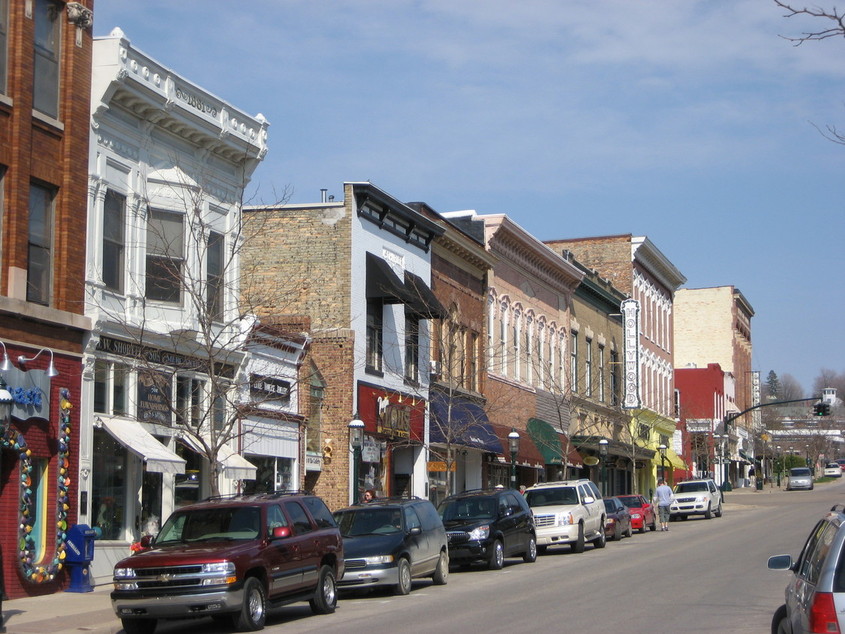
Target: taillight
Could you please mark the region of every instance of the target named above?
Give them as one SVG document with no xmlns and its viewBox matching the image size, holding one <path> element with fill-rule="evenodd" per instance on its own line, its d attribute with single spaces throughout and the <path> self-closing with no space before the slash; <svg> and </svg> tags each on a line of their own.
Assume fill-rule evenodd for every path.
<svg viewBox="0 0 845 634">
<path fill-rule="evenodd" d="M 832 593 L 815 592 L 810 610 L 809 619 L 809 632 L 820 634 L 840 633 L 833 595 Z"/>
</svg>

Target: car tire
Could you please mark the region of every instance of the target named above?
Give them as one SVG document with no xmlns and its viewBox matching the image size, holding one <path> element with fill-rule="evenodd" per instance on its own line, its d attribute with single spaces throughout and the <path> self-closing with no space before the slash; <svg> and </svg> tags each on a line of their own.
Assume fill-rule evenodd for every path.
<svg viewBox="0 0 845 634">
<path fill-rule="evenodd" d="M 527 563 L 532 563 L 536 561 L 537 557 L 537 552 L 536 539 L 533 535 L 529 536 L 529 541 L 527 550 L 523 553 L 523 561 Z"/>
<path fill-rule="evenodd" d="M 329 614 L 334 613 L 337 605 L 337 587 L 335 574 L 331 566 L 327 565 L 323 565 L 320 570 L 318 578 L 318 585 L 314 596 L 309 602 L 312 612 L 316 614 Z"/>
<path fill-rule="evenodd" d="M 122 626 L 126 634 L 153 634 L 157 625 L 157 619 L 122 618 L 121 620 Z"/>
<path fill-rule="evenodd" d="M 488 563 L 488 568 L 491 570 L 500 570 L 503 568 L 504 560 L 504 548 L 501 540 L 495 540 L 491 549 L 490 555 Z"/>
<path fill-rule="evenodd" d="M 649 526 L 649 530 L 652 532 L 656 532 L 657 528 L 657 524 L 656 517 Z"/>
<path fill-rule="evenodd" d="M 412 585 L 411 568 L 409 560 L 405 558 L 401 558 L 398 563 L 398 582 L 394 587 L 394 594 L 403 596 L 408 595 L 411 591 Z"/>
<path fill-rule="evenodd" d="M 629 538 L 632 537 L 633 533 L 632 525 L 629 523 L 627 531 L 625 536 Z"/>
<path fill-rule="evenodd" d="M 440 554 L 436 568 L 432 577 L 434 585 L 446 585 L 448 580 L 449 568 L 449 560 L 447 551 L 443 550 Z"/>
<path fill-rule="evenodd" d="M 719 518 L 722 517 L 723 512 L 722 507 L 722 505 L 720 504 L 714 513 L 715 517 Z"/>
<path fill-rule="evenodd" d="M 774 613 L 771 624 L 771 634 L 791 634 L 791 628 L 788 619 L 788 615 L 786 605 L 781 605 Z"/>
<path fill-rule="evenodd" d="M 583 524 L 579 524 L 578 533 L 576 541 L 571 544 L 571 551 L 574 553 L 583 553 L 585 549 L 585 540 Z"/>
<path fill-rule="evenodd" d="M 704 518 L 708 520 L 713 518 L 713 516 L 710 504 L 708 504 L 708 506 L 704 514 Z"/>
<path fill-rule="evenodd" d="M 613 541 L 621 541 L 624 535 L 620 528 L 619 524 L 617 523 L 614 529 L 612 540 Z"/>
<path fill-rule="evenodd" d="M 243 593 L 243 604 L 239 613 L 234 614 L 232 620 L 234 628 L 238 631 L 257 631 L 263 629 L 266 618 L 267 601 L 266 600 L 266 593 L 262 584 L 256 577 L 248 577 L 245 582 Z"/>
<path fill-rule="evenodd" d="M 597 549 L 605 548 L 607 541 L 605 532 L 603 528 L 599 530 L 599 534 L 597 538 L 593 542 L 593 547 Z M 602 518 L 601 524 L 602 528 L 605 525 L 606 519 Z"/>
</svg>

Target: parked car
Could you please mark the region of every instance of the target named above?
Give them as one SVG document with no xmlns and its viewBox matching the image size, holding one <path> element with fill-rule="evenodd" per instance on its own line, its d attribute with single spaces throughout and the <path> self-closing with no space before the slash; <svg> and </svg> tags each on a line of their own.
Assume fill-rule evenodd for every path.
<svg viewBox="0 0 845 634">
<path fill-rule="evenodd" d="M 842 468 L 839 463 L 835 462 L 831 462 L 826 465 L 824 471 L 824 476 L 829 477 L 840 478 L 842 475 Z"/>
<path fill-rule="evenodd" d="M 845 598 L 845 506 L 840 504 L 833 507 L 814 527 L 796 560 L 787 554 L 769 557 L 768 568 L 774 570 L 786 570 L 790 572 L 790 578 L 785 590 L 785 603 L 777 609 L 772 619 L 771 630 L 773 634 L 802 634 L 812 632 L 845 632 L 845 613 L 841 608 Z"/>
<path fill-rule="evenodd" d="M 411 591 L 413 578 L 431 577 L 436 585 L 446 585 L 449 571 L 448 542 L 443 524 L 431 501 L 416 498 L 406 499 L 378 499 L 372 502 L 352 506 L 335 512 L 334 516 L 343 538 L 345 557 L 345 573 L 339 584 L 341 588 L 386 585 L 393 586 L 395 594 L 406 595 Z"/>
<path fill-rule="evenodd" d="M 636 494 L 634 495 L 621 495 L 616 497 L 629 508 L 631 518 L 632 528 L 643 534 L 648 527 L 651 531 L 656 531 L 657 528 L 655 510 L 652 504 L 646 500 L 644 496 Z"/>
<path fill-rule="evenodd" d="M 537 555 L 537 540 L 533 516 L 523 496 L 519 491 L 504 488 L 468 491 L 448 497 L 438 505 L 438 512 L 446 529 L 450 562 L 467 565 L 477 562 L 485 562 L 490 569 L 498 570 L 502 568 L 506 557 L 521 555 L 525 562 L 535 562 Z"/>
<path fill-rule="evenodd" d="M 222 496 L 180 508 L 169 517 L 155 538 L 144 538 L 141 545 L 147 549 L 117 563 L 114 569 L 114 589 L 110 595 L 113 607 L 127 634 L 153 634 L 159 619 L 211 617 L 228 620 L 239 632 L 263 629 L 268 606 L 276 607 L 291 602 L 308 600 L 314 613 L 323 614 L 334 612 L 337 600 L 336 580 L 344 574 L 343 541 L 332 515 L 322 500 L 314 495 L 270 493 L 242 496 Z"/>
<path fill-rule="evenodd" d="M 605 524 L 605 530 L 606 538 L 610 540 L 618 541 L 625 537 L 631 537 L 633 533 L 631 519 L 631 515 L 627 507 L 616 497 L 604 498 L 604 503 L 607 514 Z"/>
<path fill-rule="evenodd" d="M 786 491 L 802 489 L 813 490 L 814 486 L 813 476 L 811 470 L 807 467 L 794 467 L 789 470 L 789 474 L 787 480 Z"/>
<path fill-rule="evenodd" d="M 678 518 L 687 519 L 692 515 L 703 515 L 705 519 L 711 519 L 714 515 L 721 518 L 722 512 L 722 493 L 712 479 L 699 479 L 678 483 L 674 489 L 674 498 L 670 506 L 670 521 Z"/>
<path fill-rule="evenodd" d="M 538 550 L 543 553 L 550 545 L 570 545 L 572 552 L 583 553 L 587 541 L 592 542 L 595 548 L 603 548 L 606 543 L 605 527 L 606 513 L 598 487 L 591 480 L 581 479 L 566 481 L 547 482 L 534 485 L 526 490 L 525 497 L 533 513 L 537 530 Z"/>
</svg>

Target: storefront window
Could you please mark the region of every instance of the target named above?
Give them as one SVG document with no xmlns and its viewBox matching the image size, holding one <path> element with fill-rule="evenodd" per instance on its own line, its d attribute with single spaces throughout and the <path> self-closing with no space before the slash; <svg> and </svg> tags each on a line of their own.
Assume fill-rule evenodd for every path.
<svg viewBox="0 0 845 634">
<path fill-rule="evenodd" d="M 162 473 L 150 472 L 145 470 L 143 476 L 143 480 L 141 500 L 141 512 L 140 535 L 156 535 L 161 525 L 162 489 Z"/>
<path fill-rule="evenodd" d="M 40 458 L 32 458 L 31 482 L 30 489 L 32 493 L 33 506 L 31 511 L 34 515 L 32 534 L 34 540 L 35 562 L 40 561 L 44 554 L 48 521 L 47 504 L 47 497 L 44 484 L 48 482 L 47 473 L 47 460 Z"/>
<path fill-rule="evenodd" d="M 283 490 L 293 490 L 295 485 L 293 478 L 293 469 L 294 459 L 288 458 L 247 455 L 246 458 L 257 467 L 256 480 L 247 480 L 244 484 L 244 493 L 248 494 L 273 492 Z"/>
<path fill-rule="evenodd" d="M 120 539 L 124 537 L 127 517 L 125 500 L 126 496 L 126 477 L 127 451 L 105 431 L 94 429 L 94 442 L 92 479 L 92 509 L 95 527 L 99 527 L 102 532 L 102 539 Z"/>
<path fill-rule="evenodd" d="M 174 504 L 176 508 L 200 501 L 201 487 L 202 459 L 200 455 L 188 448 L 180 442 L 176 444 L 175 452 L 182 458 L 186 460 L 186 466 L 184 474 L 175 474 L 175 495 Z"/>
</svg>

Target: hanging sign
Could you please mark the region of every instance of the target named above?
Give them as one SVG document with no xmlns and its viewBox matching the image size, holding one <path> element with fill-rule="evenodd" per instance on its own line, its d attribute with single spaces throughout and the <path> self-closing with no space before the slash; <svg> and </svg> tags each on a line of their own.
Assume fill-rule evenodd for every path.
<svg viewBox="0 0 845 634">
<path fill-rule="evenodd" d="M 623 382 L 624 390 L 622 408 L 627 409 L 641 409 L 640 390 L 639 335 L 639 301 L 631 299 L 626 299 L 621 304 L 621 312 L 623 316 L 624 356 L 624 378 Z"/>
</svg>

